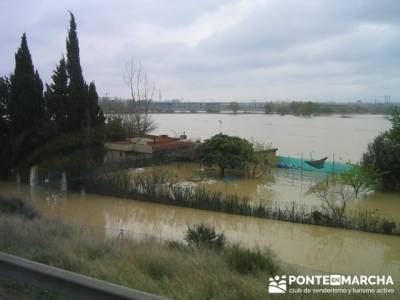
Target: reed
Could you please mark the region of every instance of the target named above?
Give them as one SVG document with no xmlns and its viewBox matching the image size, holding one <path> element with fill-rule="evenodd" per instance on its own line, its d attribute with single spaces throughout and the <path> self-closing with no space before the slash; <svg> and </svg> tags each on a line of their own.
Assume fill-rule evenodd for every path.
<svg viewBox="0 0 400 300">
<path fill-rule="evenodd" d="M 126 172 L 113 172 L 89 178 L 86 183 L 86 188 L 88 192 L 137 200 L 199 209 L 248 216 L 298 223 L 318 225 L 379 233 L 400 235 L 400 225 L 390 220 L 379 217 L 369 212 L 360 212 L 356 214 L 346 214 L 340 219 L 336 218 L 332 213 L 317 207 L 311 209 L 293 202 L 283 207 L 274 202 L 262 201 L 257 204 L 252 204 L 247 197 L 207 190 L 203 188 L 184 187 L 175 182 L 167 172 L 159 171 L 151 171 L 138 174 L 130 174 Z"/>
</svg>

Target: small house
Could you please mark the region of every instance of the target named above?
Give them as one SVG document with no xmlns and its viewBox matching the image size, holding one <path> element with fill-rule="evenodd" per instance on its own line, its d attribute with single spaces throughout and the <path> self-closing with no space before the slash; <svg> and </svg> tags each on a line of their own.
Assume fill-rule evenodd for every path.
<svg viewBox="0 0 400 300">
<path fill-rule="evenodd" d="M 146 157 L 151 157 L 154 153 L 164 151 L 171 151 L 188 148 L 192 146 L 194 142 L 187 140 L 185 135 L 182 135 L 180 138 L 170 137 L 167 135 L 147 135 L 143 137 L 133 138 L 121 141 L 117 141 L 105 143 L 105 147 L 107 152 L 105 160 L 108 161 L 122 160 L 128 158 L 137 156 Z"/>
</svg>

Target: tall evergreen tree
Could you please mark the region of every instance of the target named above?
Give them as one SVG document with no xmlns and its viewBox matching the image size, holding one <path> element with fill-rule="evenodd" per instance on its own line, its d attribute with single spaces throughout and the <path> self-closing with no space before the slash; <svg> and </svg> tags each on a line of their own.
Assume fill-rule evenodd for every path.
<svg viewBox="0 0 400 300">
<path fill-rule="evenodd" d="M 102 127 L 104 124 L 105 119 L 98 102 L 98 96 L 94 82 L 91 82 L 89 86 L 88 95 L 87 109 L 86 124 L 88 128 L 95 128 Z"/>
<path fill-rule="evenodd" d="M 70 26 L 66 43 L 67 55 L 67 68 L 70 80 L 70 87 L 76 89 L 79 93 L 83 90 L 86 84 L 85 83 L 80 62 L 79 43 L 77 33 L 77 25 L 74 16 L 70 11 Z"/>
<path fill-rule="evenodd" d="M 24 33 L 21 40 L 21 45 L 15 56 L 15 70 L 10 79 L 11 83 L 10 90 L 10 97 L 8 107 L 10 118 L 10 138 L 12 143 L 13 157 L 14 166 L 22 157 L 24 153 L 30 151 L 40 143 L 40 136 L 39 134 L 40 128 L 43 124 L 44 114 L 43 85 L 38 73 L 34 68 L 29 50 L 25 33 Z"/>
<path fill-rule="evenodd" d="M 48 122 L 53 125 L 57 133 L 58 134 L 66 132 L 70 123 L 71 116 L 68 93 L 68 78 L 66 64 L 64 56 L 60 61 L 52 75 L 52 79 L 53 83 L 49 85 L 46 85 L 45 100 L 47 106 L 47 110 Z"/>
<path fill-rule="evenodd" d="M 6 76 L 4 77 L 0 77 L 0 138 L 2 138 L 9 130 L 9 122 L 8 109 L 7 109 L 10 93 L 10 84 L 9 80 Z"/>
<path fill-rule="evenodd" d="M 71 130 L 79 130 L 85 126 L 85 109 L 87 101 L 88 91 L 87 85 L 84 80 L 80 61 L 79 46 L 79 42 L 77 34 L 77 27 L 74 16 L 70 11 L 70 26 L 66 42 L 67 58 L 67 71 L 69 79 L 68 89 L 70 100 L 70 105 L 71 117 L 69 126 Z"/>
<path fill-rule="evenodd" d="M 53 80 L 54 82 L 53 86 L 49 88 L 50 94 L 57 95 L 57 99 L 53 98 L 56 103 L 66 103 L 66 107 L 61 109 L 67 116 L 67 125 L 61 137 L 57 137 L 54 141 L 55 148 L 59 148 L 61 153 L 65 153 L 63 158 L 57 162 L 61 168 L 66 169 L 71 185 L 78 186 L 83 183 L 83 177 L 88 175 L 95 167 L 103 162 L 104 150 L 104 118 L 98 104 L 98 97 L 94 83 L 87 85 L 84 79 L 80 62 L 79 45 L 77 33 L 77 27 L 74 16 L 71 12 L 70 14 L 70 26 L 66 42 L 66 62 L 64 71 L 61 62 L 54 74 Z M 67 81 L 67 85 L 66 98 L 62 92 L 65 87 Z M 48 111 L 55 111 L 52 107 Z M 67 79 L 65 79 L 65 72 L 66 71 Z M 62 93 L 63 97 L 59 97 Z"/>
<path fill-rule="evenodd" d="M 0 151 L 0 178 L 6 177 L 8 173 L 9 169 L 9 161 L 10 149 L 9 136 L 10 130 L 9 125 L 8 104 L 10 93 L 10 83 L 8 77 L 0 77 L 0 146 L 1 144 Z"/>
<path fill-rule="evenodd" d="M 78 130 L 84 128 L 93 128 L 104 124 L 104 118 L 100 110 L 98 103 L 98 97 L 94 83 L 92 83 L 88 86 L 84 79 L 80 62 L 79 46 L 79 42 L 77 34 L 77 26 L 74 16 L 70 11 L 70 26 L 66 43 L 67 57 L 66 67 L 69 80 L 68 87 L 69 102 L 71 114 L 70 123 L 71 130 Z"/>
</svg>

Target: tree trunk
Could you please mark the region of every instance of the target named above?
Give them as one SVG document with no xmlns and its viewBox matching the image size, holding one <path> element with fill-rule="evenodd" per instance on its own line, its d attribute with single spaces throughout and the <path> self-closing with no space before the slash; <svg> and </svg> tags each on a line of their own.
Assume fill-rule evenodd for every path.
<svg viewBox="0 0 400 300">
<path fill-rule="evenodd" d="M 220 167 L 220 176 L 222 179 L 225 175 L 225 167 Z"/>
</svg>

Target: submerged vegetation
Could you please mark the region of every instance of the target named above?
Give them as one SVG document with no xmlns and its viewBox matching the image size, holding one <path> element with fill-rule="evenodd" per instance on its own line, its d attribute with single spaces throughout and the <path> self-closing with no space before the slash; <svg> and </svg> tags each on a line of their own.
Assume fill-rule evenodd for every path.
<svg viewBox="0 0 400 300">
<path fill-rule="evenodd" d="M 219 192 L 211 191 L 201 188 L 184 187 L 178 184 L 165 172 L 150 171 L 138 174 L 130 174 L 126 172 L 118 172 L 103 174 L 89 179 L 86 186 L 88 192 L 137 200 L 201 209 L 226 213 L 300 223 L 352 229 L 371 232 L 400 234 L 400 229 L 397 224 L 389 231 L 387 225 L 393 221 L 376 216 L 373 212 L 362 211 L 355 214 L 345 213 L 345 209 L 330 209 L 317 208 L 309 209 L 294 203 L 283 207 L 271 202 L 252 204 L 247 197 L 242 197 L 235 194 L 226 194 Z"/>
<path fill-rule="evenodd" d="M 227 135 L 220 133 L 205 141 L 197 147 L 197 153 L 199 161 L 206 166 L 217 165 L 220 170 L 220 176 L 225 177 L 225 170 L 229 168 L 234 168 L 245 169 L 246 165 L 250 160 L 254 152 L 252 144 L 248 141 L 239 137 Z"/>
<path fill-rule="evenodd" d="M 220 133 L 206 140 L 196 148 L 197 160 L 202 164 L 208 167 L 215 165 L 219 167 L 219 173 L 220 177 L 224 177 L 227 169 L 241 170 L 249 178 L 253 179 L 263 176 L 267 168 L 277 164 L 274 160 L 275 155 L 270 155 L 276 149 L 272 149 L 272 146 L 268 144 L 258 143 L 254 141 L 251 142 L 245 139 L 235 136 L 231 136 Z"/>
<path fill-rule="evenodd" d="M 334 179 L 335 178 L 337 182 L 343 185 L 346 185 L 352 188 L 354 198 L 358 198 L 359 194 L 367 193 L 374 190 L 378 184 L 380 178 L 383 174 L 377 172 L 370 166 L 361 166 L 353 163 L 349 169 L 341 172 L 335 175 Z"/>
</svg>

